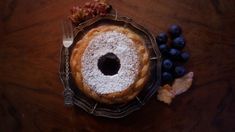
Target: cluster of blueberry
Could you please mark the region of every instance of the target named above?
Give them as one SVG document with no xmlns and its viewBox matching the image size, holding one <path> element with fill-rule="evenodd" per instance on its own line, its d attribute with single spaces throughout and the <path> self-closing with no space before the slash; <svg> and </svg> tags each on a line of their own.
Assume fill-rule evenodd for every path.
<svg viewBox="0 0 235 132">
<path fill-rule="evenodd" d="M 168 34 L 166 33 L 160 33 L 156 36 L 156 40 L 163 57 L 162 66 L 162 85 L 166 84 L 170 84 L 176 78 L 184 76 L 186 74 L 186 70 L 184 66 L 182 64 L 188 61 L 188 60 L 190 56 L 188 52 L 187 51 L 183 51 L 183 47 L 184 48 L 186 43 L 185 39 L 182 34 L 182 30 L 180 26 L 176 25 L 171 25 L 169 29 L 169 39 L 171 40 L 168 40 Z"/>
</svg>

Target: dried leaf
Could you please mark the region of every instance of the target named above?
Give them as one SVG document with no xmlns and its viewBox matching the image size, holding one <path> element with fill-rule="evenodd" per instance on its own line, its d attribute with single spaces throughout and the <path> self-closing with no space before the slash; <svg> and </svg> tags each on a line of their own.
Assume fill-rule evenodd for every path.
<svg viewBox="0 0 235 132">
<path fill-rule="evenodd" d="M 190 72 L 188 73 L 182 77 L 177 79 L 175 79 L 174 84 L 173 82 L 172 88 L 174 92 L 175 95 L 178 95 L 186 91 L 190 88 L 192 84 L 193 76 L 194 75 L 193 72 Z"/>
</svg>

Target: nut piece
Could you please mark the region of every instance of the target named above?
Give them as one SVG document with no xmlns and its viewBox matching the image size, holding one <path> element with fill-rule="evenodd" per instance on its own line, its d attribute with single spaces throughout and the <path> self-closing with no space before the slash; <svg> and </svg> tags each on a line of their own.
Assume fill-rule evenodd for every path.
<svg viewBox="0 0 235 132">
<path fill-rule="evenodd" d="M 174 94 L 170 92 L 173 91 L 171 86 L 167 84 L 165 85 L 159 89 L 157 98 L 159 99 L 157 100 L 163 101 L 165 103 L 170 104 L 172 102 L 172 98 L 174 98 Z"/>
<path fill-rule="evenodd" d="M 172 86 L 171 86 L 167 84 L 160 88 L 158 92 L 158 100 L 163 101 L 165 103 L 169 104 L 173 101 L 172 100 L 175 96 L 180 94 L 186 91 L 191 87 L 194 74 L 192 73 L 194 72 L 190 72 L 188 73 L 182 77 L 177 79 L 175 79 L 175 80 Z"/>
</svg>

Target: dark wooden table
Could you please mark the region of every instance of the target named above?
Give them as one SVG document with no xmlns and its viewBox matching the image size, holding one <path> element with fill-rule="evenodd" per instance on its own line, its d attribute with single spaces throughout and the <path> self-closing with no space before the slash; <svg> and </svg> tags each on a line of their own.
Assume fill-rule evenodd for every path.
<svg viewBox="0 0 235 132">
<path fill-rule="evenodd" d="M 187 40 L 187 48 L 191 53 L 191 58 L 186 67 L 195 73 L 195 78 L 192 88 L 186 93 L 177 97 L 170 106 L 156 100 L 156 95 L 141 109 L 122 119 L 107 119 L 90 115 L 78 108 L 69 109 L 63 106 L 63 87 L 59 78 L 59 54 L 62 40 L 61 35 L 60 20 L 64 18 L 69 12 L 70 7 L 76 3 L 80 4 L 86 2 L 81 0 L 76 1 L 72 0 L 2 0 L 0 3 L 0 14 L 1 18 L 0 25 L 0 131 L 5 132 L 28 131 L 32 132 L 43 131 L 90 131 L 144 131 L 167 132 L 235 132 L 235 0 L 229 0 L 133 0 L 112 0 L 111 3 L 115 9 L 117 9 L 119 15 L 128 16 L 147 28 L 155 34 L 162 31 L 166 31 L 169 25 L 173 23 L 180 24 L 183 28 L 185 36 Z"/>
</svg>

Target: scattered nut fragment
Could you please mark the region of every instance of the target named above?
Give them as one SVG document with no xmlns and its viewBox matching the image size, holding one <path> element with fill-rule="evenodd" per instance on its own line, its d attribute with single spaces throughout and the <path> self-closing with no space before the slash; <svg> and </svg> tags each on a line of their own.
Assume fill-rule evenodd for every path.
<svg viewBox="0 0 235 132">
<path fill-rule="evenodd" d="M 163 101 L 165 103 L 170 104 L 172 102 L 172 98 L 174 98 L 174 94 L 170 92 L 173 91 L 171 86 L 167 84 L 165 85 L 158 90 L 158 97 L 157 95 L 158 99 L 158 100 Z"/>
<path fill-rule="evenodd" d="M 169 104 L 173 101 L 172 100 L 175 96 L 180 94 L 186 91 L 191 87 L 194 74 L 192 73 L 194 72 L 190 72 L 188 73 L 182 77 L 177 79 L 175 79 L 175 80 L 172 86 L 171 86 L 167 84 L 162 87 L 158 90 L 158 100 L 163 101 L 165 103 Z"/>
</svg>

